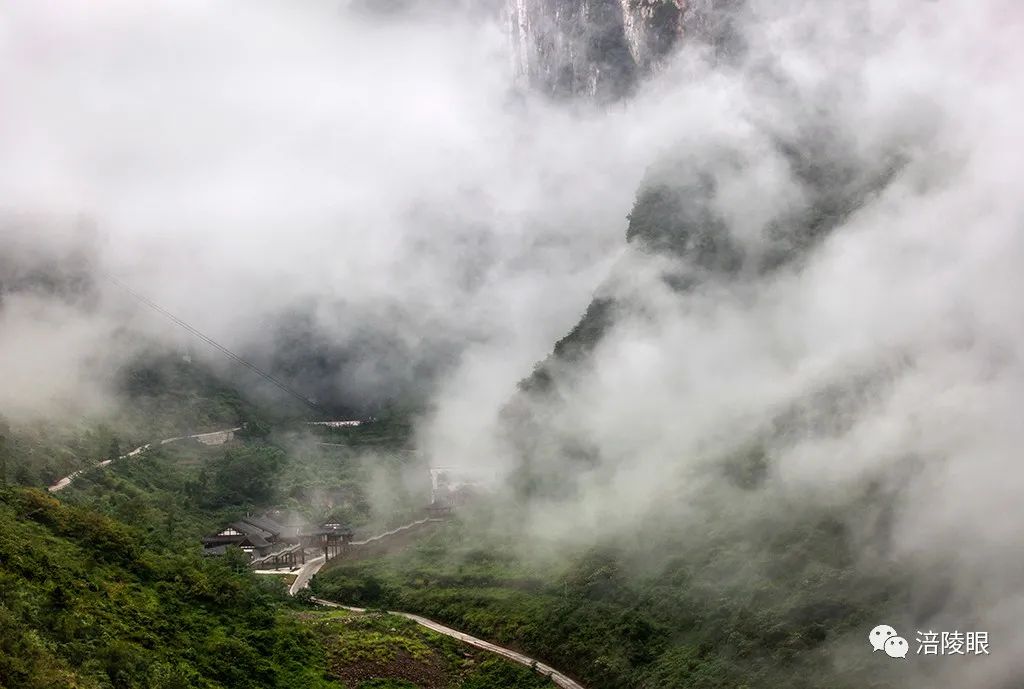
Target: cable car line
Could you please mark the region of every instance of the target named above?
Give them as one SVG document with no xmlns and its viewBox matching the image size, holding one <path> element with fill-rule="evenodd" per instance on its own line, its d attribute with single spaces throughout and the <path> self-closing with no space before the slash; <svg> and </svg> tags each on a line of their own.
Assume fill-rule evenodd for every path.
<svg viewBox="0 0 1024 689">
<path fill-rule="evenodd" d="M 322 408 L 316 403 L 282 381 L 227 348 L 133 289 L 109 273 L 103 272 L 103 276 L 122 289 L 134 298 L 167 318 L 190 333 L 211 346 L 232 360 L 244 366 L 281 390 L 319 412 L 323 412 Z"/>
</svg>

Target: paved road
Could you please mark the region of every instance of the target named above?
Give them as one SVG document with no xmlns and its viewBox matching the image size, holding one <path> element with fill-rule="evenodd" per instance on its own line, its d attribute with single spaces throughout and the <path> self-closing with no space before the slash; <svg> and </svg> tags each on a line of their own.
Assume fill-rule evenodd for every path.
<svg viewBox="0 0 1024 689">
<path fill-rule="evenodd" d="M 416 622 L 421 625 L 441 634 L 454 638 L 472 646 L 492 652 L 534 669 L 539 673 L 549 677 L 555 684 L 563 689 L 585 689 L 582 685 L 551 667 L 525 655 L 458 631 L 427 618 L 409 613 L 389 611 L 389 614 L 397 615 Z M 367 609 L 344 605 L 318 598 L 310 599 L 319 605 L 348 610 L 355 612 L 366 612 Z"/>
<path fill-rule="evenodd" d="M 310 579 L 322 568 L 326 561 L 324 555 L 318 557 L 310 560 L 306 564 L 302 566 L 298 572 L 295 580 L 289 588 L 289 595 L 295 596 L 301 590 L 308 587 Z"/>
<path fill-rule="evenodd" d="M 169 438 L 140 446 L 127 453 L 121 455 L 116 459 L 124 459 L 134 457 L 156 445 L 163 445 L 187 439 L 194 439 L 204 444 L 221 444 L 231 438 L 230 434 L 242 430 L 242 426 L 210 432 Z M 112 463 L 113 459 L 108 459 L 98 463 L 89 469 L 77 471 L 59 480 L 47 489 L 51 493 L 60 491 L 67 487 L 79 476 L 90 469 L 106 467 Z"/>
<path fill-rule="evenodd" d="M 458 631 L 426 618 L 410 613 L 390 612 L 411 620 L 434 631 L 459 640 L 472 646 L 495 653 L 532 668 L 551 679 L 555 684 L 563 689 L 585 689 L 582 685 L 547 665 L 525 655 Z M 326 562 L 323 555 L 307 562 L 298 572 L 297 577 L 289 589 L 289 594 L 293 596 L 308 586 L 311 579 L 323 566 Z M 392 530 L 353 544 L 358 545 L 366 544 L 433 520 L 423 519 L 402 526 Z M 316 604 L 364 613 L 366 609 L 343 605 L 317 598 L 311 598 Z"/>
<path fill-rule="evenodd" d="M 409 613 L 388 611 L 392 614 L 407 618 L 438 633 L 454 638 L 475 647 L 492 652 L 529 667 L 551 679 L 555 684 L 563 689 L 585 689 L 582 685 L 551 667 L 525 655 L 458 631 L 426 618 Z M 122 459 L 137 456 L 155 444 L 163 445 L 186 439 L 194 439 L 211 444 L 217 444 L 241 427 L 206 433 L 168 438 L 155 443 L 148 443 L 118 457 Z M 298 572 L 295 580 L 289 589 L 289 594 L 293 596 L 308 586 L 311 579 L 326 562 L 323 555 L 307 562 Z M 432 520 L 422 519 L 353 544 L 364 545 Z M 56 492 L 65 488 L 86 470 L 81 470 L 61 479 L 49 488 L 49 492 Z M 366 612 L 363 608 L 347 606 L 317 598 L 312 598 L 317 604 L 359 612 Z M 98 463 L 95 467 L 107 467 L 113 460 L 108 459 Z"/>
</svg>

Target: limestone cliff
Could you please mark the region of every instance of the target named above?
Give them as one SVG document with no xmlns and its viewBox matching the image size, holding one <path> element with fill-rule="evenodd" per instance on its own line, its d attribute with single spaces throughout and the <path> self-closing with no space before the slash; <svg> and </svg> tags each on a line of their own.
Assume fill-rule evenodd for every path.
<svg viewBox="0 0 1024 689">
<path fill-rule="evenodd" d="M 555 97 L 585 96 L 600 100 L 613 100 L 630 92 L 638 77 L 654 68 L 673 48 L 682 34 L 687 0 L 508 0 L 506 16 L 515 56 L 517 72 L 531 87 Z"/>
</svg>

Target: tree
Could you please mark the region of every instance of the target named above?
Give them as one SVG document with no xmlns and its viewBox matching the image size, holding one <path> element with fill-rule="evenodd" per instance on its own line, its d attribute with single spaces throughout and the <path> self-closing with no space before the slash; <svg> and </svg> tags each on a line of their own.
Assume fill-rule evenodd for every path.
<svg viewBox="0 0 1024 689">
<path fill-rule="evenodd" d="M 228 450 L 216 462 L 213 468 L 212 485 L 209 486 L 210 494 L 208 499 L 210 506 L 217 507 L 248 504 L 266 505 L 274 502 L 277 494 L 277 479 L 284 462 L 284 453 L 278 448 L 269 446 L 235 448 Z"/>
<path fill-rule="evenodd" d="M 6 485 L 7 481 L 7 468 L 8 446 L 7 436 L 0 427 L 0 486 Z"/>
</svg>

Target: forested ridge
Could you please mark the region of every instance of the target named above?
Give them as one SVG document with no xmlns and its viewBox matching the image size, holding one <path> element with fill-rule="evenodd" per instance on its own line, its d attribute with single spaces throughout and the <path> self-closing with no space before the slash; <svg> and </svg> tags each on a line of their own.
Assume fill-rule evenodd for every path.
<svg viewBox="0 0 1024 689">
<path fill-rule="evenodd" d="M 274 507 L 299 511 L 314 520 L 330 512 L 369 532 L 405 518 L 405 510 L 420 510 L 420 503 L 401 492 L 400 474 L 407 460 L 408 421 L 405 417 L 385 418 L 362 429 L 322 429 L 314 436 L 299 417 L 276 414 L 250 401 L 201 366 L 159 356 L 126 367 L 123 380 L 140 409 L 98 425 L 84 421 L 80 431 L 60 433 L 59 424 L 5 427 L 2 450 L 9 477 L 0 486 L 0 688 L 13 689 L 51 687 L 177 689 L 194 688 L 346 687 L 350 689 L 428 689 L 500 687 L 542 689 L 551 685 L 527 669 L 482 652 L 470 652 L 457 643 L 390 616 L 350 616 L 314 611 L 306 601 L 289 598 L 282 578 L 252 574 L 246 555 L 236 549 L 221 557 L 203 557 L 199 539 L 230 521 Z M 50 495 L 40 485 L 72 469 L 85 468 L 135 442 L 177 435 L 184 430 L 244 422 L 247 428 L 226 445 L 209 447 L 196 443 L 160 444 L 136 456 L 85 471 L 60 493 Z M 373 478 L 396 487 L 391 507 L 372 509 L 367 496 Z M 368 451 L 374 462 L 362 461 Z"/>
<path fill-rule="evenodd" d="M 237 558 L 205 559 L 194 549 L 181 547 L 175 552 L 145 547 L 142 530 L 81 507 L 65 504 L 34 489 L 5 488 L 0 503 L 0 639 L 0 684 L 7 687 L 164 687 L 219 686 L 260 687 L 324 686 L 323 667 L 310 633 L 289 614 L 277 582 L 248 575 L 244 561 Z"/>
<path fill-rule="evenodd" d="M 484 637 L 515 646 L 575 676 L 593 689 L 644 689 L 758 687 L 899 687 L 902 674 L 860 650 L 864 628 L 889 609 L 914 605 L 899 573 L 892 571 L 871 575 L 857 569 L 851 556 L 848 531 L 833 516 L 811 510 L 757 524 L 717 528 L 697 537 L 684 528 L 673 529 L 663 524 L 639 539 L 610 539 L 586 548 L 564 548 L 553 542 L 523 542 L 484 510 L 459 519 L 406 553 L 328 568 L 313 581 L 313 589 L 323 597 L 419 613 Z"/>
</svg>

